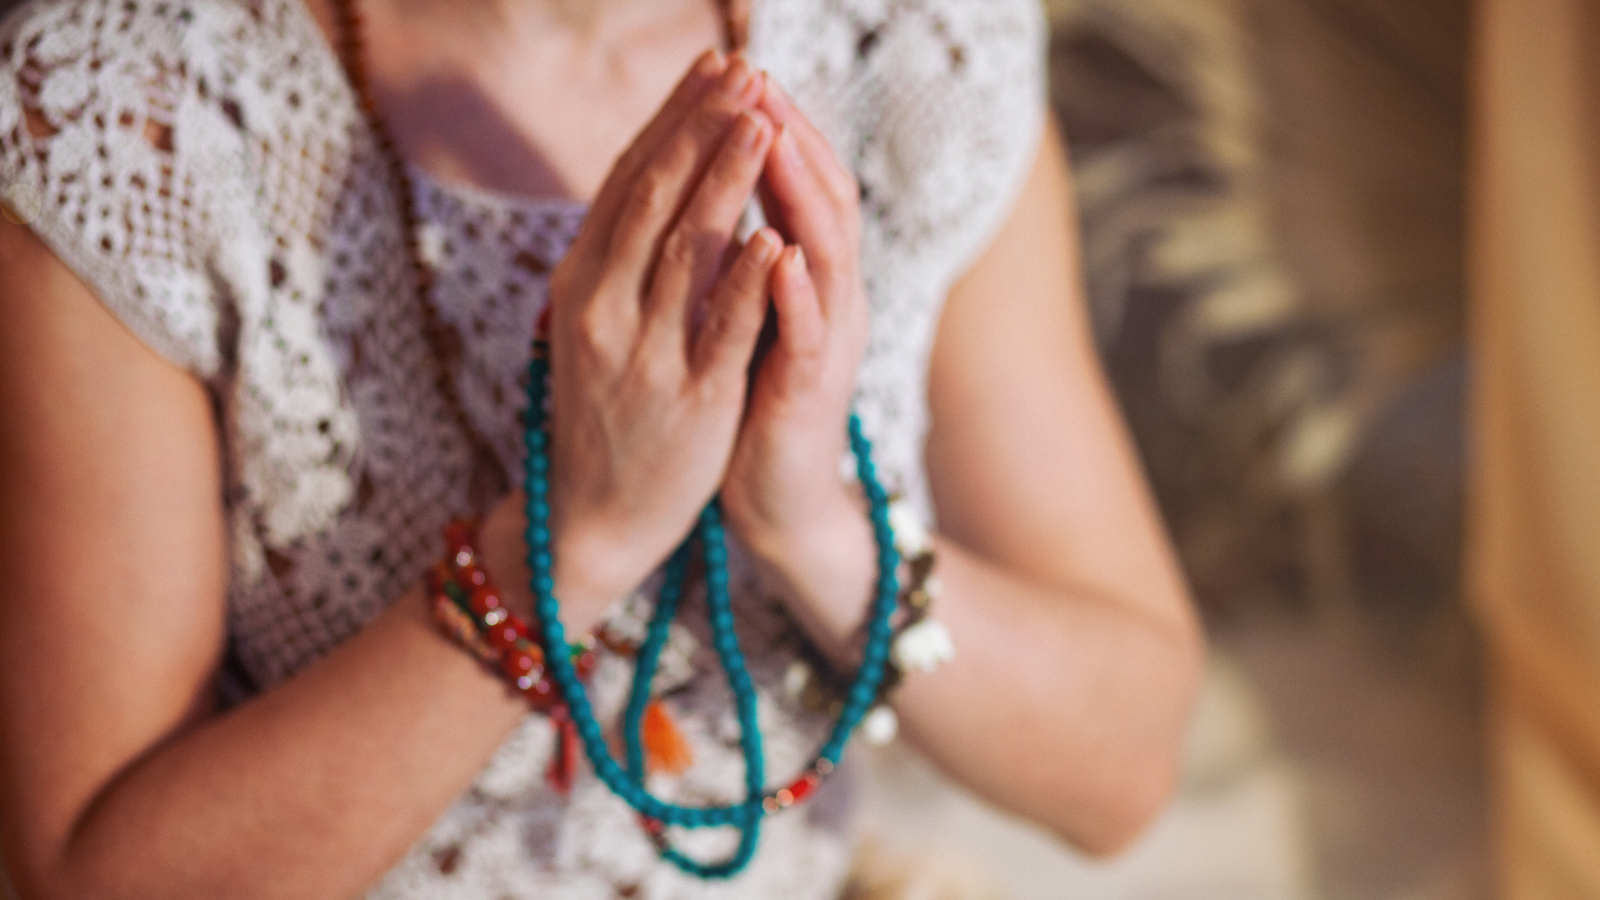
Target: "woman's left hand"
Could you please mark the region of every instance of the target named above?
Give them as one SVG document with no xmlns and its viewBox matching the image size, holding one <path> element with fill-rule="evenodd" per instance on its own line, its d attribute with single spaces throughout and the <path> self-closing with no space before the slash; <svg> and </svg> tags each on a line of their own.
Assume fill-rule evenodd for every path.
<svg viewBox="0 0 1600 900">
<path fill-rule="evenodd" d="M 931 426 L 924 454 L 930 492 L 940 517 L 938 618 L 957 640 L 958 656 L 946 666 L 907 678 L 893 699 L 902 734 L 933 763 L 991 801 L 1045 824 L 1082 848 L 1101 855 L 1125 846 L 1160 809 L 1180 772 L 1182 738 L 1203 657 L 1195 615 L 1094 349 L 1075 259 L 1071 189 L 1058 136 L 1048 126 L 1010 211 L 977 259 L 950 288 L 929 355 L 927 402 Z M 805 252 L 803 267 L 787 253 L 769 279 L 779 326 L 778 343 L 759 364 L 722 493 L 730 524 L 750 547 L 765 580 L 808 636 L 842 671 L 853 671 L 876 566 L 873 537 L 856 490 L 839 476 L 849 403 L 868 334 L 867 305 L 859 268 L 857 189 L 818 133 L 771 88 L 759 108 L 787 133 L 769 152 L 763 175 L 769 221 Z"/>
<path fill-rule="evenodd" d="M 764 198 L 768 218 L 790 244 L 774 267 L 770 284 L 777 325 L 776 340 L 754 369 L 747 410 L 720 495 L 729 525 L 755 554 L 792 606 L 827 632 L 850 631 L 858 624 L 872 576 L 872 537 L 855 488 L 840 477 L 840 462 L 848 448 L 847 421 L 857 373 L 868 339 L 869 315 L 860 266 L 859 190 L 854 177 L 841 165 L 821 133 L 769 81 L 760 109 L 781 128 L 764 170 Z M 814 608 L 817 597 L 838 597 L 841 608 L 830 612 Z M 811 629 L 813 637 L 831 645 L 833 636 Z"/>
</svg>

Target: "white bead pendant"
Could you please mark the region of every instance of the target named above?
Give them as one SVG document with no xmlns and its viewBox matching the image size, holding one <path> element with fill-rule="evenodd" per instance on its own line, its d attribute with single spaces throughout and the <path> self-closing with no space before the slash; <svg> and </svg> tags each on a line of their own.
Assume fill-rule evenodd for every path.
<svg viewBox="0 0 1600 900">
<path fill-rule="evenodd" d="M 928 531 L 921 519 L 904 499 L 895 499 L 889 504 L 888 517 L 894 536 L 895 545 L 903 557 L 910 558 L 918 555 L 931 548 L 932 542 Z"/>
<path fill-rule="evenodd" d="M 783 681 L 783 692 L 786 699 L 792 703 L 799 703 L 805 695 L 813 676 L 811 668 L 807 663 L 801 660 L 795 660 L 786 669 Z"/>
<path fill-rule="evenodd" d="M 898 668 L 903 672 L 930 672 L 955 658 L 955 646 L 950 633 L 944 624 L 934 619 L 926 619 L 905 629 L 896 639 L 891 648 L 891 655 Z"/>
<path fill-rule="evenodd" d="M 898 733 L 898 718 L 893 709 L 886 705 L 878 705 L 871 709 L 862 720 L 859 728 L 862 739 L 868 744 L 874 746 L 883 746 L 894 740 Z"/>
</svg>

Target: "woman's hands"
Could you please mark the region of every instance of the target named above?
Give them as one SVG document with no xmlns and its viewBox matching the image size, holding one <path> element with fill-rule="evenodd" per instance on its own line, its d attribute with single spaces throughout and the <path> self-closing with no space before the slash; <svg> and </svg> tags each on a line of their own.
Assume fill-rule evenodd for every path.
<svg viewBox="0 0 1600 900">
<path fill-rule="evenodd" d="M 768 217 L 794 245 L 784 251 L 770 280 L 778 337 L 754 374 L 748 408 L 720 495 L 730 525 L 754 552 L 767 577 L 820 646 L 840 654 L 860 622 L 872 579 L 875 554 L 873 535 L 855 487 L 840 477 L 840 462 L 847 450 L 847 421 L 859 367 L 869 334 L 869 313 L 860 265 L 859 188 L 853 176 L 838 160 L 823 136 L 770 81 L 759 108 L 780 127 L 761 183 Z"/>
<path fill-rule="evenodd" d="M 727 62 L 709 53 L 700 59 L 612 170 L 572 248 L 553 274 L 551 285 L 551 521 L 558 592 L 593 614 L 644 579 L 689 531 L 700 508 L 720 489 L 729 522 L 792 597 L 827 593 L 817 575 L 843 580 L 852 627 L 870 580 L 871 534 L 851 488 L 839 478 L 850 398 L 867 335 L 867 308 L 859 270 L 858 187 L 819 134 L 771 83 L 738 56 Z M 521 493 L 491 512 L 480 539 L 489 564 L 503 585 L 526 584 Z M 737 220 L 759 182 L 770 219 L 794 244 L 786 249 L 774 229 L 762 229 L 741 249 L 732 242 Z M 777 340 L 746 382 L 769 295 L 777 318 Z"/>
<path fill-rule="evenodd" d="M 550 290 L 551 399 L 551 529 L 556 583 L 564 601 L 586 604 L 593 613 L 635 586 L 681 541 L 724 477 L 744 406 L 747 368 L 764 318 L 768 279 L 783 245 L 771 228 L 758 233 L 727 263 L 735 226 L 762 173 L 776 129 L 757 107 L 766 79 L 743 59 L 703 55 L 611 171 L 571 249 L 552 275 Z M 502 583 L 525 583 L 505 576 L 522 576 L 520 495 L 504 501 L 485 524 L 484 548 Z"/>
<path fill-rule="evenodd" d="M 822 135 L 769 83 L 760 108 L 780 126 L 766 166 L 763 193 L 768 216 L 794 245 L 783 252 L 770 282 L 778 336 L 754 375 L 747 413 L 723 490 L 723 501 L 730 518 L 747 538 L 762 544 L 808 530 L 848 496 L 839 479 L 839 462 L 847 446 L 846 424 L 857 372 L 868 334 L 868 312 L 860 269 L 859 190 L 853 177 L 840 165 Z"/>
</svg>

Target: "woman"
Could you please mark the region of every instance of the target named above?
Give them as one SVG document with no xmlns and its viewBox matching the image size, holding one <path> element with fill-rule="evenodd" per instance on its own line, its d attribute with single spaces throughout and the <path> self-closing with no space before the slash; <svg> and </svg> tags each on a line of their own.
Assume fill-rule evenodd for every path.
<svg viewBox="0 0 1600 900">
<path fill-rule="evenodd" d="M 838 475 L 852 399 L 890 485 L 937 523 L 938 618 L 955 638 L 956 658 L 932 673 L 911 673 L 892 699 L 909 740 L 975 791 L 1100 854 L 1128 843 L 1169 792 L 1199 654 L 1193 617 L 1094 360 L 1076 290 L 1059 144 L 1042 120 L 1039 14 L 1025 2 L 758 2 L 753 11 L 696 0 L 363 0 L 198 0 L 189 4 L 61 0 L 24 6 L 0 32 L 0 176 L 46 198 L 38 219 L 0 232 L 0 402 L 5 414 L 0 686 L 5 856 L 23 897 L 292 897 L 836 896 L 848 861 L 843 781 L 766 824 L 757 858 L 738 879 L 709 885 L 660 862 L 633 813 L 584 770 L 565 794 L 544 783 L 557 729 L 435 627 L 421 577 L 445 552 L 439 529 L 454 516 L 484 516 L 477 551 L 513 608 L 529 609 L 518 484 L 522 379 L 539 311 L 551 308 L 551 511 L 555 588 L 569 633 L 638 626 L 637 604 L 613 605 L 649 577 L 717 491 L 726 510 L 740 633 L 758 689 L 772 778 L 802 768 L 831 721 L 787 696 L 781 684 L 799 656 L 853 671 L 877 553 L 857 492 Z M 696 759 L 685 775 L 651 779 L 660 793 L 696 805 L 736 800 L 742 770 L 720 673 L 692 609 L 673 638 L 681 665 L 657 681 Z M 630 662 L 603 652 L 590 687 L 609 726 Z M 739 243 L 738 220 L 755 191 L 771 224 Z M 696 832 L 685 846 L 714 858 L 719 836 Z M 756 351 L 770 296 L 776 338 Z M 702 51 L 744 41 L 750 56 Z"/>
</svg>

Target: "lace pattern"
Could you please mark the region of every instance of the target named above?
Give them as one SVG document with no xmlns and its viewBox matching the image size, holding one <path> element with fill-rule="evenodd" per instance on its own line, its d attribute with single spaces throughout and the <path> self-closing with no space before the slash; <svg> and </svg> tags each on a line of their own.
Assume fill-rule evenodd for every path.
<svg viewBox="0 0 1600 900">
<path fill-rule="evenodd" d="M 474 510 L 472 455 L 428 373 L 429 352 L 386 171 L 335 58 L 298 0 L 34 0 L 0 25 L 0 183 L 31 186 L 45 201 L 33 229 L 143 342 L 206 382 L 221 412 L 233 561 L 227 617 L 239 698 L 276 684 L 342 641 L 408 588 L 436 556 L 443 522 Z M 874 327 L 857 402 L 887 478 L 931 514 L 920 458 L 927 425 L 924 370 L 944 293 L 997 227 L 1031 159 L 1041 121 L 1043 20 L 1031 0 L 757 0 L 750 51 L 822 125 L 862 181 L 865 256 Z M 760 855 L 740 879 L 708 887 L 660 863 L 628 810 L 585 772 L 568 797 L 547 789 L 541 776 L 555 742 L 549 722 L 531 715 L 462 797 L 370 895 L 374 898 L 823 898 L 835 895 L 849 860 L 847 778 L 837 778 L 811 803 L 768 820 Z M 469 421 L 490 440 L 507 481 L 519 481 L 522 369 L 549 273 L 583 220 L 581 205 L 519 200 L 439 183 L 413 168 L 425 261 L 434 271 L 434 300 L 458 350 L 449 358 Z M 742 771 L 730 698 L 703 627 L 701 601 L 692 597 L 671 644 L 667 697 L 697 755 L 693 771 L 652 787 L 686 802 L 736 800 Z M 786 701 L 780 682 L 802 638 L 732 549 L 739 626 L 756 681 L 772 779 L 800 771 L 831 723 Z M 614 718 L 630 675 L 628 662 L 606 657 L 593 680 L 599 710 Z M 616 627 L 637 627 L 650 608 L 643 590 L 617 613 Z M 686 846 L 713 855 L 727 834 L 682 835 Z"/>
<path fill-rule="evenodd" d="M 1034 0 L 826 0 L 765 3 L 757 0 L 751 31 L 751 52 L 818 124 L 855 173 L 862 187 L 863 253 L 874 326 L 858 383 L 857 410 L 897 486 L 931 523 L 934 516 L 921 465 L 921 450 L 927 434 L 926 377 L 928 357 L 945 292 L 980 252 L 1003 218 L 1035 152 L 1045 107 L 1043 59 L 1045 29 Z"/>
</svg>

